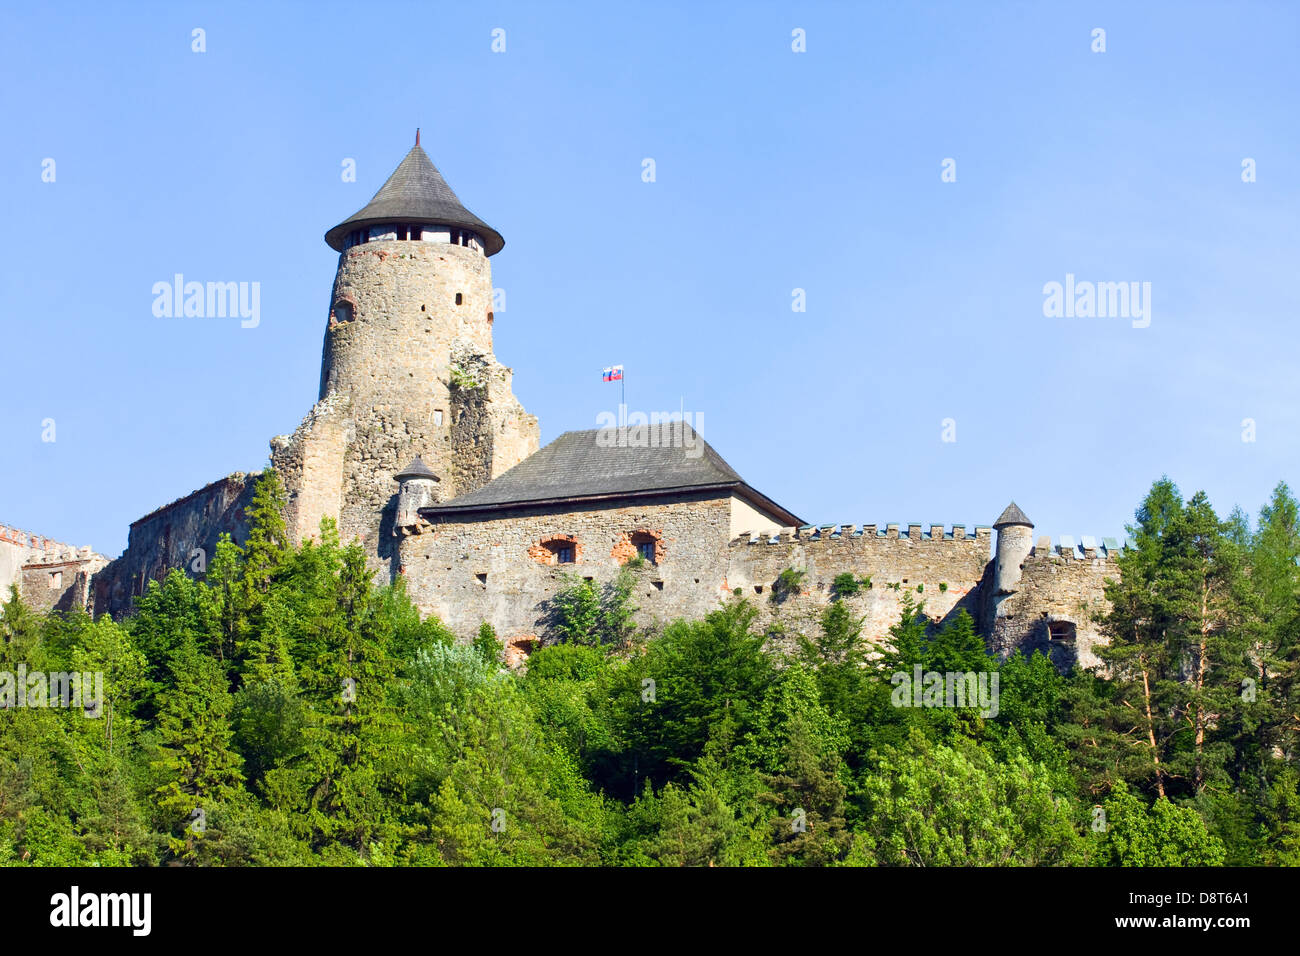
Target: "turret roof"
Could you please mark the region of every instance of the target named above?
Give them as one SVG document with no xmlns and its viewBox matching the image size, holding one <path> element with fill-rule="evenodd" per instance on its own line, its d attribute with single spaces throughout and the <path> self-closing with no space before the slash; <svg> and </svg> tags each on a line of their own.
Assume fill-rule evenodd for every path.
<svg viewBox="0 0 1300 956">
<path fill-rule="evenodd" d="M 1033 523 L 1013 500 L 993 524 L 994 529 L 1012 525 L 1023 525 L 1033 528 Z"/>
<path fill-rule="evenodd" d="M 417 134 L 417 142 L 384 184 L 365 207 L 327 232 L 325 236 L 326 242 L 337 251 L 343 251 L 345 236 L 354 229 L 387 222 L 415 222 L 444 224 L 468 229 L 478 234 L 484 242 L 486 256 L 495 255 L 504 245 L 504 239 L 498 232 L 464 206 L 419 144 Z"/>
<path fill-rule="evenodd" d="M 423 462 L 422 457 L 418 456 L 401 472 L 394 476 L 394 479 L 400 482 L 409 479 L 431 479 L 435 481 L 441 480 L 427 464 Z"/>
</svg>

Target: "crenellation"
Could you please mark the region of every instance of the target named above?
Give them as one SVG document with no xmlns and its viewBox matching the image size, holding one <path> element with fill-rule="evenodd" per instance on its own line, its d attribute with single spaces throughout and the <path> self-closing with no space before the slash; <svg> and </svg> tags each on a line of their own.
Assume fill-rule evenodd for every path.
<svg viewBox="0 0 1300 956">
<path fill-rule="evenodd" d="M 11 588 L 16 587 L 23 602 L 36 609 L 69 611 L 85 609 L 88 605 L 89 583 L 93 575 L 107 564 L 107 559 L 87 546 L 77 547 L 6 525 L 0 525 L 0 605 L 9 599 Z"/>
<path fill-rule="evenodd" d="M 491 259 L 505 244 L 500 234 L 462 205 L 417 143 L 367 206 L 326 233 L 326 243 L 339 254 L 324 317 L 317 401 L 293 432 L 270 439 L 270 463 L 285 484 L 285 524 L 294 543 L 316 536 L 324 518 L 334 519 L 343 542 L 360 541 L 379 584 L 403 578 L 414 601 L 468 640 L 483 621 L 494 625 L 513 661 L 545 639 L 551 598 L 575 576 L 605 588 L 627 567 L 637 568 L 634 600 L 642 626 L 705 614 L 738 592 L 756 603 L 761 628 L 811 629 L 832 600 L 846 600 L 872 642 L 883 641 L 909 598 L 937 625 L 967 611 L 996 652 L 1041 648 L 1062 666 L 1096 663 L 1106 582 L 1119 573 L 1118 557 L 1132 540 L 1034 536 L 1032 523 L 1013 501 L 990 526 L 928 522 L 807 523 L 751 487 L 710 448 L 703 458 L 583 445 L 569 432 L 539 451 L 539 425 L 513 394 L 513 372 L 494 356 L 495 318 Z M 177 567 L 201 575 L 195 555 L 210 556 L 222 532 L 242 543 L 257 476 L 236 472 L 133 522 L 126 551 L 115 561 L 0 525 L 0 583 L 15 582 L 41 607 L 84 607 L 121 616 L 148 585 Z M 797 589 L 773 588 L 787 569 L 802 572 Z"/>
</svg>

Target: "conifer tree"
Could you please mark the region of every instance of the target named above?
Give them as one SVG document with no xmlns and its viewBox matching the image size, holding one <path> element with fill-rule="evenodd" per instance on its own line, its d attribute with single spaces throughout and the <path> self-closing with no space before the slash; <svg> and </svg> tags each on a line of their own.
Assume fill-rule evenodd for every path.
<svg viewBox="0 0 1300 956">
<path fill-rule="evenodd" d="M 202 652 L 192 637 L 170 656 L 171 685 L 159 697 L 158 729 L 160 756 L 154 766 L 166 779 L 154 792 L 155 804 L 168 823 L 170 849 L 183 858 L 192 859 L 196 853 L 196 842 L 203 838 L 205 819 L 215 805 L 235 799 L 242 791 L 241 760 L 232 748 L 230 718 L 232 702 L 223 670 L 217 661 Z"/>
<path fill-rule="evenodd" d="M 1112 673 L 1114 697 L 1107 716 L 1116 732 L 1109 740 L 1120 749 L 1113 759 L 1141 766 L 1141 778 L 1152 781 L 1157 794 L 1165 797 L 1170 773 L 1168 765 L 1172 735 L 1182 727 L 1169 719 L 1178 706 L 1179 644 L 1176 633 L 1180 623 L 1178 602 L 1170 597 L 1170 582 L 1177 553 L 1183 502 L 1176 486 L 1166 478 L 1155 483 L 1137 511 L 1137 524 L 1129 529 L 1138 547 L 1126 550 L 1118 559 L 1120 578 L 1107 584 L 1105 592 L 1111 608 L 1101 624 L 1109 643 L 1098 653 Z"/>
</svg>

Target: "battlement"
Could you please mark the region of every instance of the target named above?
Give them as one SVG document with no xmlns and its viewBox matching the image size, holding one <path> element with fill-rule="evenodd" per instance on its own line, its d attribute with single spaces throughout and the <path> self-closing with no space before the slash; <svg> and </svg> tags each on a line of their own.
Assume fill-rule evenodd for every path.
<svg viewBox="0 0 1300 956">
<path fill-rule="evenodd" d="M 67 560 L 75 560 L 81 555 L 88 557 L 94 553 L 87 545 L 80 548 L 42 536 L 34 534 L 9 526 L 0 524 L 0 543 L 9 544 L 35 552 L 59 555 L 72 555 Z"/>
<path fill-rule="evenodd" d="M 1132 538 L 1103 537 L 1099 539 L 1090 535 L 1081 535 L 1077 541 L 1072 535 L 1060 535 L 1055 546 L 1050 536 L 1038 536 L 1029 557 L 1035 560 L 1068 561 L 1092 561 L 1099 560 L 1114 561 L 1126 550 L 1133 550 L 1136 546 Z"/>
<path fill-rule="evenodd" d="M 782 528 L 777 532 L 743 532 L 731 541 L 731 545 L 771 545 L 798 542 L 806 543 L 836 540 L 903 540 L 921 542 L 967 541 L 989 543 L 993 531 L 990 526 L 954 524 L 947 531 L 943 523 L 899 522 L 887 522 L 882 524 L 829 524 Z"/>
</svg>

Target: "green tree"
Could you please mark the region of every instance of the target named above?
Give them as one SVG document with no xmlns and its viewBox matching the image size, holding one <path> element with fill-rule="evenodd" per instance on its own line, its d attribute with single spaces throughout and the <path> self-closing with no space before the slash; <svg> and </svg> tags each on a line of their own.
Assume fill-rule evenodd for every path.
<svg viewBox="0 0 1300 956">
<path fill-rule="evenodd" d="M 221 665 L 201 651 L 192 638 L 171 654 L 169 664 L 171 677 L 168 688 L 159 696 L 158 733 L 160 755 L 154 765 L 164 776 L 164 782 L 154 790 L 154 800 L 167 825 L 171 850 L 185 860 L 197 856 L 196 842 L 202 840 L 208 812 L 218 804 L 233 800 L 242 793 L 241 760 L 231 746 L 232 731 L 230 724 L 232 701 Z"/>
<path fill-rule="evenodd" d="M 1121 782 L 1103 804 L 1104 820 L 1094 851 L 1093 862 L 1098 865 L 1121 866 L 1216 866 L 1223 864 L 1225 852 L 1222 843 L 1208 832 L 1203 821 L 1191 808 L 1177 806 L 1162 796 L 1149 806 Z"/>
</svg>

